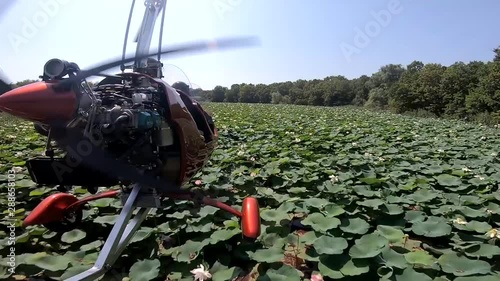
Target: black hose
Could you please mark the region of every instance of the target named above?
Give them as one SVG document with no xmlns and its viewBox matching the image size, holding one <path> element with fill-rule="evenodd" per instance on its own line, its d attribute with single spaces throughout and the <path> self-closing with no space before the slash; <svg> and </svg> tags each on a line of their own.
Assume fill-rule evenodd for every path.
<svg viewBox="0 0 500 281">
<path fill-rule="evenodd" d="M 127 115 L 120 115 L 116 120 L 115 118 L 114 124 L 116 127 L 120 127 L 125 124 L 129 122 L 129 116 Z"/>
</svg>

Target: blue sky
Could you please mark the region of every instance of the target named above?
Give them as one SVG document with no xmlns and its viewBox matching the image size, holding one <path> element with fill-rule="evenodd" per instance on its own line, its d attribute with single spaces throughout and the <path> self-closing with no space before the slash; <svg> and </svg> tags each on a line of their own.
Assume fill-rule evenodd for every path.
<svg viewBox="0 0 500 281">
<path fill-rule="evenodd" d="M 456 61 L 491 60 L 493 56 L 492 49 L 500 44 L 500 0 L 469 1 L 465 0 L 420 1 L 414 0 L 311 0 L 168 0 L 164 31 L 164 45 L 230 36 L 257 36 L 261 43 L 255 47 L 202 54 L 172 57 L 163 57 L 163 62 L 175 66 L 166 66 L 167 82 L 184 79 L 178 68 L 182 69 L 192 83 L 208 89 L 218 85 L 229 86 L 234 83 L 268 83 L 292 80 L 322 78 L 332 75 L 342 75 L 352 78 L 375 72 L 384 64 L 393 63 L 407 64 L 416 59 L 425 63 L 434 62 L 450 65 Z M 8 9 L 2 6 L 14 0 L 1 0 L 0 9 L 0 66 L 12 81 L 37 78 L 41 74 L 45 61 L 55 57 L 76 62 L 82 69 L 121 56 L 124 36 L 131 0 L 18 0 Z M 143 0 L 137 0 L 131 31 L 131 36 L 137 32 L 144 9 Z M 129 43 L 128 53 L 134 53 L 135 44 Z M 155 35 L 151 46 L 157 47 L 158 41 Z"/>
</svg>

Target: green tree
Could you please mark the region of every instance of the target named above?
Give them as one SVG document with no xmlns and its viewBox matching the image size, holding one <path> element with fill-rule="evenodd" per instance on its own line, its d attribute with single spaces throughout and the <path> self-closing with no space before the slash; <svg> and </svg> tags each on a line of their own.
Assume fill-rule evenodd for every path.
<svg viewBox="0 0 500 281">
<path fill-rule="evenodd" d="M 232 84 L 230 88 L 226 93 L 225 98 L 225 102 L 237 102 L 239 101 L 240 93 L 240 85 L 238 84 Z"/>
<path fill-rule="evenodd" d="M 35 82 L 39 82 L 41 80 L 26 79 L 21 81 L 20 81 L 13 84 L 13 88 L 15 88 L 27 85 Z"/>
<path fill-rule="evenodd" d="M 387 107 L 389 99 L 387 88 L 384 86 L 380 86 L 370 90 L 368 97 L 368 100 L 365 105 L 366 107 L 371 108 L 384 109 Z"/>
<path fill-rule="evenodd" d="M 419 73 L 419 78 L 417 82 L 417 86 L 416 91 L 421 98 L 420 101 L 420 108 L 421 108 L 438 116 L 441 116 L 445 109 L 444 98 L 443 94 L 441 91 L 441 80 L 446 68 L 440 64 L 430 63 L 432 64 L 426 64 Z"/>
<path fill-rule="evenodd" d="M 244 103 L 256 103 L 257 101 L 255 91 L 255 86 L 252 84 L 244 84 L 240 89 L 240 97 L 239 102 Z"/>
<path fill-rule="evenodd" d="M 308 105 L 320 106 L 324 105 L 324 96 L 323 94 L 324 92 L 319 85 L 310 90 L 309 93 Z"/>
<path fill-rule="evenodd" d="M 462 62 L 457 62 L 446 69 L 441 78 L 441 89 L 444 105 L 444 114 L 448 116 L 462 118 L 466 116 L 467 114 L 465 106 L 465 100 L 474 86 L 473 76 L 471 73 L 471 68 L 466 64 Z"/>
<path fill-rule="evenodd" d="M 487 113 L 495 113 L 500 112 L 500 64 L 499 60 L 494 62 L 491 62 L 486 65 L 487 73 L 482 77 L 480 79 L 478 86 L 472 90 L 471 94 L 466 97 L 466 107 L 468 112 L 472 114 Z"/>
<path fill-rule="evenodd" d="M 227 89 L 227 88 L 220 86 L 216 86 L 212 91 L 212 96 L 211 101 L 216 102 L 222 102 L 224 101 Z"/>
<path fill-rule="evenodd" d="M 368 99 L 368 95 L 370 90 L 368 81 L 369 82 L 370 78 L 366 75 L 362 75 L 362 76 L 353 80 L 351 84 L 352 90 L 353 95 L 352 104 L 358 106 L 363 106 L 366 102 Z"/>
<path fill-rule="evenodd" d="M 417 73 L 423 69 L 424 65 L 421 61 L 413 61 L 413 62 L 408 65 L 407 64 L 406 71 L 411 74 Z"/>
<path fill-rule="evenodd" d="M 271 94 L 268 88 L 265 84 L 258 84 L 255 86 L 255 90 L 256 98 L 255 96 L 256 102 L 263 103 L 270 103 L 272 99 L 271 96 Z"/>
<path fill-rule="evenodd" d="M 278 92 L 274 92 L 272 93 L 271 94 L 271 103 L 274 104 L 278 104 L 282 103 L 283 99 L 283 96 Z"/>
</svg>

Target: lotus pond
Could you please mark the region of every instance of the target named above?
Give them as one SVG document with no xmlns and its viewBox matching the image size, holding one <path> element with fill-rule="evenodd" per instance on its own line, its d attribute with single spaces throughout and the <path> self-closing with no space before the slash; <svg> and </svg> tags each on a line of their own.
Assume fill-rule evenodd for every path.
<svg viewBox="0 0 500 281">
<path fill-rule="evenodd" d="M 173 201 L 169 208 L 151 213 L 114 267 L 102 280 L 193 280 L 192 270 L 201 265 L 209 270 L 213 280 L 305 280 L 322 276 L 324 280 L 467 281 L 500 281 L 500 130 L 472 124 L 432 119 L 423 119 L 352 109 L 280 105 L 210 104 L 204 106 L 214 114 L 220 137 L 219 145 L 208 165 L 189 185 L 236 207 L 247 196 L 257 197 L 261 206 L 262 234 L 256 242 L 243 240 L 237 219 L 213 207 L 198 207 L 187 201 Z M 24 280 L 29 276 L 47 280 L 63 280 L 92 266 L 119 213 L 120 202 L 114 199 L 101 199 L 90 204 L 84 212 L 84 221 L 79 229 L 60 234 L 38 227 L 21 228 L 21 221 L 42 199 L 57 191 L 44 187 L 37 187 L 30 179 L 23 165 L 26 158 L 43 155 L 45 139 L 36 134 L 31 124 L 0 115 L 0 186 L 3 194 L 0 198 L 3 215 L 0 231 L 0 279 Z M 8 196 L 8 184 L 15 181 L 16 197 Z M 296 230 L 291 222 L 298 219 L 306 229 Z M 86 190 L 77 187 L 74 191 L 78 196 L 88 196 Z M 15 212 L 8 212 L 8 202 L 15 202 Z M 10 256 L 13 248 L 15 252 L 15 263 Z"/>
</svg>

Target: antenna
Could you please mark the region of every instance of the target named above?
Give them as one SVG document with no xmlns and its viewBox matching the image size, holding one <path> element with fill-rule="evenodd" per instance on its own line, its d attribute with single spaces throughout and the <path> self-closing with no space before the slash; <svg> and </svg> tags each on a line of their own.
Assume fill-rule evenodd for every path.
<svg viewBox="0 0 500 281">
<path fill-rule="evenodd" d="M 135 0 L 132 0 L 132 4 L 130 10 L 127 24 L 125 36 L 124 41 L 123 51 L 122 56 L 122 60 L 126 59 L 125 58 L 126 53 L 126 49 L 130 27 L 133 11 L 135 4 Z M 122 74 L 126 68 L 126 67 L 123 63 L 120 67 Z"/>
<path fill-rule="evenodd" d="M 166 11 L 166 0 L 165 1 L 164 6 L 162 14 L 160 29 L 159 37 L 158 54 L 158 63 L 160 64 L 157 70 L 157 74 L 158 78 L 162 78 L 164 77 L 162 74 L 161 67 L 162 69 L 163 65 L 161 62 L 161 49 L 163 36 L 163 32 L 164 22 Z"/>
</svg>

